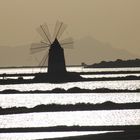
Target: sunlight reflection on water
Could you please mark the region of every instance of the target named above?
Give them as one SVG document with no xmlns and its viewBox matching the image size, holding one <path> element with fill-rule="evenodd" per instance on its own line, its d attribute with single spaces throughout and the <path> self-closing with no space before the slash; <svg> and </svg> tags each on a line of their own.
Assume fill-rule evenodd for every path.
<svg viewBox="0 0 140 140">
<path fill-rule="evenodd" d="M 74 87 L 78 87 L 82 89 L 95 89 L 100 88 L 117 89 L 122 89 L 135 90 L 140 88 L 140 84 L 139 80 L 131 80 L 125 81 L 121 80 L 119 81 L 99 81 L 83 82 L 72 82 L 59 84 L 43 83 L 27 84 L 4 85 L 0 85 L 0 91 L 2 91 L 8 89 L 13 89 L 21 91 L 30 91 L 39 90 L 43 91 L 47 90 L 51 90 L 55 88 L 62 88 L 66 90 Z"/>
<path fill-rule="evenodd" d="M 44 127 L 65 125 L 70 126 L 76 125 L 85 126 L 118 125 L 140 125 L 140 109 L 134 109 L 132 110 L 114 110 L 86 111 L 60 112 L 36 113 L 20 114 L 4 115 L 0 115 L 0 128 L 5 128 L 26 127 Z M 7 95 L 1 94 L 0 97 L 0 107 L 11 107 L 15 106 L 20 107 L 22 106 L 33 107 L 40 104 L 49 104 L 53 103 L 60 104 L 64 104 L 87 103 L 101 103 L 106 101 L 110 101 L 120 103 L 140 102 L 140 97 L 139 93 L 109 93 L 72 94 L 67 94 L 11 94 Z M 140 89 L 140 83 L 137 79 L 132 81 L 105 81 L 83 82 L 77 82 L 61 84 L 51 84 L 47 83 L 43 84 L 31 84 L 9 85 L 0 85 L 0 91 L 8 89 L 13 89 L 21 91 L 40 90 L 44 91 L 47 90 L 51 90 L 55 88 L 63 88 L 66 90 L 70 88 L 77 87 L 84 89 L 109 88 L 107 89 L 127 89 L 131 90 Z M 63 136 L 92 134 L 97 132 L 64 132 L 60 134 L 56 133 L 52 133 L 47 133 L 18 133 L 10 134 L 6 133 L 4 134 L 0 133 L 0 139 L 5 140 L 15 140 L 22 139 L 20 140 L 30 139 L 43 138 L 50 137 L 48 138 Z M 140 68 L 114 68 L 108 69 L 110 68 L 104 69 L 85 69 L 81 67 L 69 67 L 67 71 L 82 72 L 88 72 L 111 71 L 136 71 L 140 70 Z M 0 74 L 5 73 L 29 73 L 46 72 L 47 69 L 40 70 L 39 68 L 31 69 L 26 69 L 0 69 Z M 82 75 L 85 77 L 111 77 L 126 76 L 129 74 L 117 75 Z M 139 76 L 140 74 L 131 74 L 134 75 Z"/>
<path fill-rule="evenodd" d="M 0 97 L 0 106 L 4 108 L 15 107 L 13 106 L 20 107 L 25 106 L 30 108 L 41 104 L 68 104 L 85 103 L 93 103 L 91 104 L 102 103 L 108 101 L 110 101 L 118 103 L 127 103 L 140 102 L 140 94 L 138 93 L 88 93 L 76 94 L 78 93 L 70 94 L 71 93 L 65 94 L 56 94 L 52 93 L 50 94 L 7 94 L 1 94 Z"/>
<path fill-rule="evenodd" d="M 55 137 L 59 138 L 73 136 L 80 136 L 92 134 L 100 134 L 109 132 L 107 131 L 99 131 L 101 132 L 96 131 L 92 132 L 94 131 L 87 131 L 85 132 L 43 132 L 27 133 L 12 133 L 0 134 L 0 140 L 28 140 L 26 139 L 31 140 L 39 139 L 48 138 L 57 138 Z M 108 131 L 111 132 L 123 132 L 121 131 Z"/>
<path fill-rule="evenodd" d="M 80 75 L 84 78 L 103 78 L 114 77 L 117 78 L 115 77 L 120 77 L 133 76 L 140 76 L 140 74 L 106 74 L 102 75 L 104 74 L 101 74 L 97 75 Z"/>
<path fill-rule="evenodd" d="M 72 125 L 79 126 L 100 126 L 105 125 L 103 126 L 116 125 L 139 125 L 140 123 L 140 111 L 139 109 L 136 109 L 132 110 L 114 110 L 94 111 L 76 111 L 62 112 L 58 112 L 38 113 L 30 113 L 26 114 L 6 115 L 1 115 L 0 118 L 0 128 L 9 128 L 24 127 L 42 127 L 61 126 L 74 126 Z"/>
</svg>

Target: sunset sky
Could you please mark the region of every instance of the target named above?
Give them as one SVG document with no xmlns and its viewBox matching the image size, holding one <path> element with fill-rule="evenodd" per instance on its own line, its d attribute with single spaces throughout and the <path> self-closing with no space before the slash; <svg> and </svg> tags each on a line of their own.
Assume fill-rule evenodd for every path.
<svg viewBox="0 0 140 140">
<path fill-rule="evenodd" d="M 123 49 L 127 50 L 132 53 L 140 54 L 140 0 L 0 0 L 0 45 L 7 45 L 14 46 L 18 45 L 27 44 L 38 40 L 38 36 L 35 29 L 43 22 L 47 22 L 51 29 L 52 29 L 56 21 L 56 20 L 60 20 L 69 25 L 66 33 L 70 36 L 72 36 L 75 40 L 87 36 L 91 36 L 96 39 L 102 41 L 110 43 L 114 47 Z"/>
</svg>

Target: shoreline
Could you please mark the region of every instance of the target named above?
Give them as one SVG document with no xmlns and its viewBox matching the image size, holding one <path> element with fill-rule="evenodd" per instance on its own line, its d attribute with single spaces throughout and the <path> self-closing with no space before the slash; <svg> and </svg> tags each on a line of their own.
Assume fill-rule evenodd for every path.
<svg viewBox="0 0 140 140">
<path fill-rule="evenodd" d="M 46 139 L 39 139 L 42 140 L 138 140 L 140 137 L 140 132 L 136 130 L 132 131 L 128 131 L 120 132 L 108 132 L 100 134 L 92 134 L 80 136 L 73 136 L 60 138 Z"/>
<path fill-rule="evenodd" d="M 43 105 L 45 104 L 38 105 L 32 108 L 22 107 L 18 107 L 4 108 L 0 107 L 0 115 L 18 114 L 30 113 L 43 112 L 56 112 L 65 111 L 63 112 L 68 111 L 84 111 L 101 110 L 119 110 L 136 109 L 140 109 L 140 102 L 136 103 L 115 103 L 108 101 L 103 103 L 97 104 L 92 104 L 88 103 L 88 104 L 83 103 L 73 104 L 62 105 L 58 104 L 53 104 Z"/>
<path fill-rule="evenodd" d="M 46 127 L 36 127 L 20 128 L 22 127 L 14 128 L 0 128 L 0 133 L 13 133 L 28 132 L 67 132 L 74 131 L 72 132 L 77 131 L 115 131 L 119 130 L 130 131 L 128 132 L 133 131 L 131 132 L 135 131 L 139 131 L 139 135 L 140 133 L 140 125 L 129 125 L 121 126 L 117 125 L 119 126 L 62 126 Z"/>
<path fill-rule="evenodd" d="M 25 94 L 42 94 L 40 93 L 45 94 L 49 94 L 53 93 L 60 94 L 58 93 L 62 94 L 61 93 L 65 94 L 69 93 L 72 94 L 76 93 L 74 94 L 79 93 L 92 93 L 90 94 L 95 93 L 101 93 L 99 94 L 104 93 L 127 93 L 125 92 L 129 93 L 127 92 L 132 93 L 139 93 L 140 91 L 140 89 L 133 90 L 129 90 L 125 89 L 127 90 L 120 89 L 118 90 L 114 89 L 102 88 L 92 89 L 94 90 L 87 89 L 83 89 L 76 87 L 72 87 L 74 88 L 71 88 L 67 90 L 60 88 L 56 88 L 52 90 L 48 90 L 42 91 L 38 90 L 30 91 L 22 91 L 10 89 L 6 90 L 0 91 L 0 94 L 22 94 L 20 93 Z"/>
<path fill-rule="evenodd" d="M 93 134 L 78 136 L 74 136 L 58 138 L 53 138 L 47 139 L 49 138 L 37 139 L 40 140 L 107 140 L 105 139 L 110 140 L 138 140 L 140 137 L 140 125 L 132 125 L 128 126 L 82 126 L 84 127 L 76 126 L 64 126 L 48 127 L 28 128 L 0 128 L 0 133 L 19 133 L 23 133 L 32 132 L 30 133 L 39 132 L 72 132 L 70 131 L 76 132 L 81 131 L 79 132 L 92 131 L 92 132 L 97 131 L 101 132 L 104 131 L 108 131 L 108 132 L 100 134 Z M 111 132 L 113 131 L 120 131 L 118 132 Z"/>
<path fill-rule="evenodd" d="M 53 80 L 54 79 L 47 79 L 47 76 L 45 80 L 41 80 L 40 78 L 40 80 L 32 79 L 25 80 L 21 78 L 22 79 L 14 79 L 0 80 L 0 85 L 7 85 L 14 84 L 12 85 L 17 84 L 26 84 L 41 83 L 51 83 L 58 84 L 62 83 L 75 82 L 86 82 L 90 81 L 88 82 L 93 81 L 120 81 L 125 80 L 123 81 L 130 80 L 140 80 L 140 76 L 128 76 L 124 77 L 119 77 L 113 78 L 115 77 L 111 78 L 86 78 L 78 77 L 78 78 L 76 77 L 75 79 L 71 79 L 67 80 L 68 79 L 64 80 L 60 79 L 61 80 L 57 79 Z"/>
</svg>

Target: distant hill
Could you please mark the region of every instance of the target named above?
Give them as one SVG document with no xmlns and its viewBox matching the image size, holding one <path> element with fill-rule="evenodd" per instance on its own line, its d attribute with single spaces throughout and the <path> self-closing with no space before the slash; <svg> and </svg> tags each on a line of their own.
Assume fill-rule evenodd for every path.
<svg viewBox="0 0 140 140">
<path fill-rule="evenodd" d="M 115 61 L 107 61 L 109 62 L 103 61 L 99 63 L 96 63 L 85 67 L 92 68 L 110 68 L 125 67 L 140 67 L 140 59 L 130 60 L 124 60 L 118 59 Z"/>
<path fill-rule="evenodd" d="M 98 62 L 105 61 L 113 61 L 117 59 L 125 59 L 123 60 L 131 59 L 135 59 L 140 57 L 140 56 L 133 54 L 125 50 L 123 50 L 116 48 L 112 46 L 111 45 L 111 44 L 100 41 L 88 36 L 89 37 L 82 38 L 76 41 L 75 42 L 74 49 L 65 49 L 66 54 L 67 58 L 67 60 L 66 60 L 68 63 L 81 64 L 81 62 L 85 62 L 87 64 L 100 63 Z"/>
<path fill-rule="evenodd" d="M 130 53 L 124 50 L 122 50 L 112 47 L 110 44 L 99 41 L 91 37 L 86 37 L 75 41 L 73 49 L 66 49 L 65 47 L 65 52 L 66 64 L 69 65 L 78 65 L 82 63 L 83 62 L 88 63 L 86 64 L 98 63 L 101 61 L 112 61 L 118 59 L 132 59 L 139 58 L 139 56 Z M 26 44 L 28 45 L 14 46 L 16 47 L 6 46 L 0 46 L 0 67 L 20 66 L 38 66 L 39 62 L 40 62 L 43 55 L 44 54 L 40 53 L 36 56 L 34 58 L 34 56 L 30 54 L 30 44 Z"/>
</svg>

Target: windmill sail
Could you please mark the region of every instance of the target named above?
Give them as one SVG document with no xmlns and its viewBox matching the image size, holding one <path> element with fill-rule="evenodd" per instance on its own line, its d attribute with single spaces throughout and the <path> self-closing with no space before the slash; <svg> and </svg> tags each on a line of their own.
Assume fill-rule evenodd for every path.
<svg viewBox="0 0 140 140">
<path fill-rule="evenodd" d="M 62 22 L 57 21 L 55 27 L 53 36 L 53 40 L 51 37 L 51 33 L 50 35 L 49 29 L 46 23 L 43 24 L 38 27 L 40 28 L 37 28 L 38 33 L 39 33 L 43 40 L 39 43 L 33 43 L 30 50 L 32 54 L 44 51 L 49 47 L 49 54 L 46 50 L 45 55 L 41 60 L 39 66 L 41 67 L 46 66 L 46 65 L 48 61 L 48 73 L 52 75 L 54 74 L 54 75 L 67 72 L 66 71 L 66 67 L 65 63 L 64 50 L 61 46 L 67 46 L 68 48 L 72 48 L 73 44 L 73 40 L 72 38 L 68 38 L 63 40 L 59 42 L 59 40 L 58 40 L 61 36 L 65 30 L 67 26 L 67 25 Z"/>
<path fill-rule="evenodd" d="M 56 38 L 59 39 L 67 27 L 67 25 L 62 22 L 57 21 L 55 27 L 53 37 L 54 41 Z"/>
<path fill-rule="evenodd" d="M 69 48 L 67 49 L 73 48 L 73 44 L 74 44 L 73 38 L 70 37 L 65 39 L 61 41 L 60 42 L 61 46 L 64 48 Z"/>
<path fill-rule="evenodd" d="M 39 25 L 41 26 L 36 29 L 37 31 L 38 32 L 45 42 L 46 43 L 49 45 L 51 44 L 51 42 L 49 38 L 49 36 L 48 36 L 46 31 L 42 25 Z"/>
</svg>

